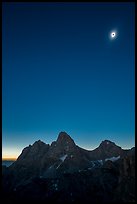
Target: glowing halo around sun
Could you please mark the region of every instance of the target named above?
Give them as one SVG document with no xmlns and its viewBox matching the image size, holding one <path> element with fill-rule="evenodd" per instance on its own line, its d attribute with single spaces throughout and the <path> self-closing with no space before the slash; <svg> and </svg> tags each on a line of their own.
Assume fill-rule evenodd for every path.
<svg viewBox="0 0 137 204">
<path fill-rule="evenodd" d="M 117 36 L 117 32 L 114 30 L 109 33 L 109 38 L 112 40 L 116 39 Z"/>
<path fill-rule="evenodd" d="M 111 35 L 112 38 L 114 38 L 116 34 L 115 32 L 112 32 Z"/>
</svg>

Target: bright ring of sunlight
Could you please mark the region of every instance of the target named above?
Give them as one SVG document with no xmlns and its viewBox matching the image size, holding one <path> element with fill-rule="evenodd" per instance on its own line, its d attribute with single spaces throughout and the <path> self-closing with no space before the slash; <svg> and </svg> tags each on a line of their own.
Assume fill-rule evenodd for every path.
<svg viewBox="0 0 137 204">
<path fill-rule="evenodd" d="M 114 38 L 116 34 L 115 32 L 112 32 L 111 35 L 112 38 Z"/>
<path fill-rule="evenodd" d="M 110 31 L 110 39 L 115 39 L 117 36 L 117 32 L 116 31 L 112 31 L 111 33 Z"/>
</svg>

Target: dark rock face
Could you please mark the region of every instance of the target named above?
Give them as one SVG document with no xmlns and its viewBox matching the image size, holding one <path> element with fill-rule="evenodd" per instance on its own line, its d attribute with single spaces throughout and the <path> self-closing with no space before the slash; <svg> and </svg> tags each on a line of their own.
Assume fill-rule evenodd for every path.
<svg viewBox="0 0 137 204">
<path fill-rule="evenodd" d="M 12 164 L 9 168 L 9 169 L 12 173 L 14 178 L 14 183 L 21 183 L 24 181 L 29 179 L 34 176 L 38 176 L 41 168 L 41 160 L 44 154 L 45 155 L 49 149 L 49 145 L 48 145 L 44 143 L 39 140 L 40 141 L 36 141 L 32 146 L 30 144 L 28 147 L 24 148 L 21 154 L 18 158 L 17 161 Z"/>
<path fill-rule="evenodd" d="M 58 137 L 57 140 L 57 144 L 60 145 L 72 147 L 76 146 L 75 145 L 74 140 L 65 132 L 60 132 Z"/>
<path fill-rule="evenodd" d="M 8 168 L 4 166 L 2 170 L 3 175 L 3 194 L 6 201 L 20 202 L 20 200 L 42 202 L 51 203 L 55 201 L 56 203 L 91 202 L 115 202 L 119 201 L 126 202 L 135 201 L 135 149 L 125 150 L 108 140 L 102 141 L 98 148 L 92 151 L 85 150 L 77 146 L 72 138 L 66 132 L 61 132 L 56 140 L 51 145 L 43 143 L 42 141 L 36 141 L 34 144 L 24 148 L 21 154 L 16 161 Z"/>
<path fill-rule="evenodd" d="M 124 157 L 119 162 L 119 167 L 118 165 L 119 170 L 119 174 L 118 185 L 116 189 L 115 190 L 114 197 L 115 201 L 116 199 L 122 202 L 134 202 L 135 200 L 135 150 L 134 152 L 132 148 L 131 151 Z"/>
<path fill-rule="evenodd" d="M 91 152 L 91 156 L 95 159 L 102 159 L 104 160 L 106 158 L 110 158 L 112 157 L 121 155 L 123 151 L 121 148 L 122 147 L 117 146 L 115 143 L 108 140 L 104 140 L 106 141 L 102 141 L 98 148 L 97 148 Z"/>
</svg>

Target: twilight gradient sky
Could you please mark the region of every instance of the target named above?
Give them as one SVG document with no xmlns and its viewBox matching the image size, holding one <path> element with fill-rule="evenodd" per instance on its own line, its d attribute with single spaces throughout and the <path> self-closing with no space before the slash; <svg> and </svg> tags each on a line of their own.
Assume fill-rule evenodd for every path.
<svg viewBox="0 0 137 204">
<path fill-rule="evenodd" d="M 3 3 L 2 12 L 2 151 L 3 157 L 17 157 L 25 146 L 33 143 L 39 139 L 47 143 L 57 139 L 59 131 L 65 131 L 70 134 L 77 144 L 82 147 L 88 149 L 96 148 L 102 140 L 109 139 L 124 148 L 130 148 L 134 146 L 135 132 L 135 107 L 134 100 L 135 82 L 134 77 L 135 67 L 134 46 L 135 42 L 134 35 L 135 7 L 134 3 Z M 110 40 L 109 35 L 112 30 L 117 30 L 117 39 Z"/>
</svg>

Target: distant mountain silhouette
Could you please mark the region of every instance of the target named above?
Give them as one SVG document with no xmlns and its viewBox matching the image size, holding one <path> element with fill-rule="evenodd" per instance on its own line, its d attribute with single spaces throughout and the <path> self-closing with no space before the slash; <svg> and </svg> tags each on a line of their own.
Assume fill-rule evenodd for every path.
<svg viewBox="0 0 137 204">
<path fill-rule="evenodd" d="M 15 201 L 19 201 L 24 199 L 43 201 L 49 203 L 55 199 L 57 203 L 66 203 L 64 202 L 73 203 L 74 201 L 81 202 L 89 202 L 100 201 L 107 202 L 111 200 L 116 201 L 126 201 L 130 202 L 135 200 L 134 186 L 135 172 L 135 148 L 124 150 L 113 142 L 106 140 L 102 141 L 100 145 L 95 150 L 89 151 L 77 146 L 72 138 L 65 132 L 60 132 L 56 141 L 52 142 L 51 145 L 45 143 L 39 140 L 25 148 L 23 150 L 21 154 L 13 164 L 7 168 L 3 165 L 3 193 L 6 198 Z"/>
</svg>

